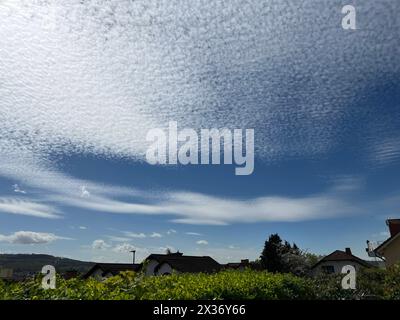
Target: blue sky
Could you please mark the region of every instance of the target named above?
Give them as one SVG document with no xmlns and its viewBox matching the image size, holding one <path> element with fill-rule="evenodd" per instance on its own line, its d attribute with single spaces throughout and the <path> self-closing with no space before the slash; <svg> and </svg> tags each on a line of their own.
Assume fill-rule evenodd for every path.
<svg viewBox="0 0 400 320">
<path fill-rule="evenodd" d="M 340 8 L 348 2 L 325 0 L 294 4 L 288 1 L 241 1 L 196 3 L 189 6 L 183 2 L 123 1 L 113 4 L 103 1 L 72 1 L 67 5 L 59 1 L 34 5 L 26 1 L 3 1 L 0 5 L 0 141 L 0 251 L 47 253 L 85 260 L 127 262 L 131 259 L 129 250 L 136 249 L 139 260 L 154 252 L 162 252 L 168 247 L 189 254 L 210 255 L 221 262 L 258 258 L 267 235 L 277 232 L 285 239 L 311 252 L 323 254 L 350 246 L 357 255 L 365 257 L 365 240 L 386 240 L 385 218 L 400 216 L 400 87 L 398 2 L 390 1 L 353 3 L 357 10 L 357 30 L 342 30 Z M 144 156 L 147 148 L 146 132 L 153 128 L 167 128 L 169 121 L 177 121 L 179 128 L 253 128 L 255 133 L 255 170 L 250 176 L 235 176 L 234 165 L 187 165 L 153 166 L 146 163 Z"/>
</svg>

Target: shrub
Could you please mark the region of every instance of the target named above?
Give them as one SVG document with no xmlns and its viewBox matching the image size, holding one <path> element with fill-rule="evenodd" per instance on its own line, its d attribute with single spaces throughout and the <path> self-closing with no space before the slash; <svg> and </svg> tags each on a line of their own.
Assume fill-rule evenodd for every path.
<svg viewBox="0 0 400 320">
<path fill-rule="evenodd" d="M 118 276 L 112 277 L 103 282 L 98 282 L 93 279 L 75 279 L 65 280 L 57 277 L 57 287 L 53 290 L 42 290 L 40 277 L 19 283 L 7 283 L 0 282 L 0 299 L 136 299 L 310 299 L 315 298 L 311 281 L 288 274 L 273 274 L 265 272 L 246 270 L 244 271 L 224 271 L 214 274 L 175 274 L 168 276 L 155 276 L 147 277 L 129 272 L 124 272 Z"/>
</svg>

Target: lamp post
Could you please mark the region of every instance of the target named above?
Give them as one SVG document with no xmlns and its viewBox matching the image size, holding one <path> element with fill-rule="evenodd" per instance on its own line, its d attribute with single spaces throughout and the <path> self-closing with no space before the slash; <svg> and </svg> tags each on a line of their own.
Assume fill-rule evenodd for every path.
<svg viewBox="0 0 400 320">
<path fill-rule="evenodd" d="M 132 250 L 130 251 L 133 255 L 133 264 L 135 264 L 135 254 L 136 250 Z"/>
</svg>

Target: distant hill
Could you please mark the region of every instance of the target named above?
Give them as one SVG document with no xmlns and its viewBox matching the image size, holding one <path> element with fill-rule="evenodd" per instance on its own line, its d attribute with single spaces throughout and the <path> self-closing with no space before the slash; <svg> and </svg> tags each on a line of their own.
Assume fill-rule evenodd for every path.
<svg viewBox="0 0 400 320">
<path fill-rule="evenodd" d="M 41 271 L 42 267 L 46 265 L 53 265 L 58 273 L 62 273 L 67 271 L 74 270 L 78 271 L 79 273 L 83 273 L 89 270 L 94 264 L 93 262 L 87 262 L 43 254 L 0 254 L 0 268 L 9 268 L 13 269 L 15 275 L 20 277 L 23 276 L 35 274 Z"/>
</svg>

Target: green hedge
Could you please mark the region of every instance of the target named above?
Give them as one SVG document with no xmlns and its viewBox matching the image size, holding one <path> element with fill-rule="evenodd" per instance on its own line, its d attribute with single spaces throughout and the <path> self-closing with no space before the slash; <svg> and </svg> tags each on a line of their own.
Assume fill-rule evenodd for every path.
<svg viewBox="0 0 400 320">
<path fill-rule="evenodd" d="M 225 271 L 210 275 L 204 274 L 178 274 L 167 276 L 147 277 L 129 272 L 110 278 L 103 282 L 99 282 L 93 279 L 84 280 L 78 279 L 72 279 L 68 280 L 58 279 L 56 289 L 50 290 L 42 290 L 40 284 L 40 278 L 20 283 L 0 283 L 0 299 L 311 299 L 315 298 L 312 280 L 300 278 L 289 274 L 275 274 L 247 270 L 242 272 L 238 271 Z"/>
<path fill-rule="evenodd" d="M 126 272 L 102 282 L 91 279 L 86 280 L 76 279 L 65 280 L 60 278 L 57 279 L 57 288 L 53 290 L 42 290 L 41 285 L 41 278 L 15 283 L 0 282 L 0 300 L 9 299 L 82 299 L 86 300 L 97 299 L 121 299 L 125 300 L 138 299 L 291 299 L 400 299 L 400 266 L 395 266 L 389 270 L 369 269 L 363 270 L 357 274 L 357 290 L 342 290 L 341 285 L 341 275 L 333 276 L 322 276 L 314 279 L 286 274 L 275 274 L 262 271 L 224 271 L 214 274 L 176 274 L 168 276 L 147 277 L 140 274 Z"/>
</svg>

